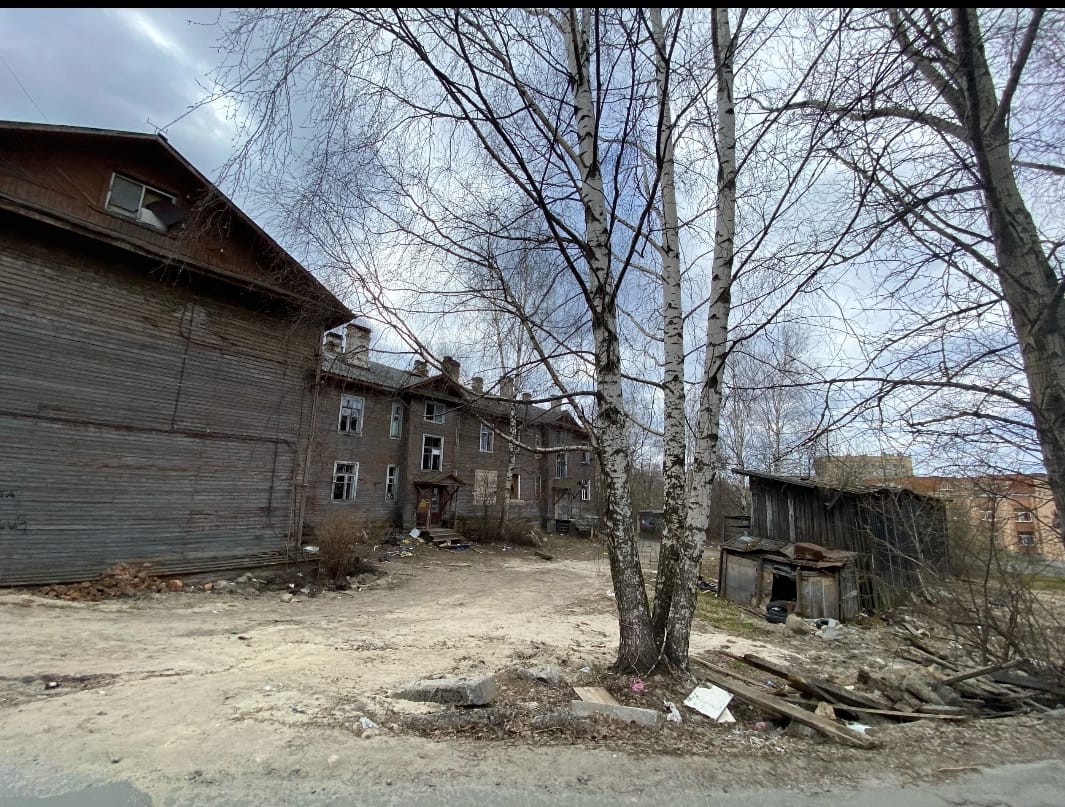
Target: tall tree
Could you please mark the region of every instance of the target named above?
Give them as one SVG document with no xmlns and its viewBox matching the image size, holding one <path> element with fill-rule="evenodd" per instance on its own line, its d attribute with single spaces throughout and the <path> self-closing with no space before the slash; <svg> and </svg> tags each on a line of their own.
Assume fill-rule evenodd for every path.
<svg viewBox="0 0 1065 807">
<path fill-rule="evenodd" d="M 1001 442 L 1029 423 L 1052 486 L 1058 513 L 1065 508 L 1065 285 L 1060 259 L 1061 221 L 1046 205 L 1060 204 L 1064 174 L 1060 107 L 1065 98 L 1060 51 L 1065 15 L 1058 9 L 992 9 L 867 10 L 841 25 L 853 71 L 847 83 L 836 82 L 837 70 L 822 75 L 833 86 L 791 107 L 839 114 L 835 158 L 876 191 L 867 230 L 876 285 L 902 322 L 871 357 L 864 379 L 879 386 L 872 394 L 880 407 L 890 396 L 904 396 L 899 415 L 923 431 L 953 424 L 955 438 L 980 440 L 985 430 Z"/>
</svg>

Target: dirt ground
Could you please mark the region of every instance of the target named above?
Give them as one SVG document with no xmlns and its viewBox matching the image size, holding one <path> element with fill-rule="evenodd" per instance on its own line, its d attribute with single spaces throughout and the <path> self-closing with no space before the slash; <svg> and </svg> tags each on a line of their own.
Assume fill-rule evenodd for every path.
<svg viewBox="0 0 1065 807">
<path fill-rule="evenodd" d="M 539 787 L 598 786 L 623 797 L 662 787 L 787 786 L 814 793 L 829 787 L 940 781 L 986 766 L 1065 757 L 1065 719 L 1038 714 L 958 722 L 931 720 L 880 725 L 871 730 L 880 747 L 866 751 L 793 729 L 756 729 L 766 715 L 734 701 L 735 724 L 715 724 L 680 704 L 698 681 L 643 681 L 607 672 L 616 646 L 617 624 L 607 562 L 601 546 L 559 535 L 540 551 L 553 556 L 547 561 L 528 548 L 485 545 L 461 552 L 417 546 L 410 557 L 392 556 L 354 590 L 301 593 L 301 578 L 206 591 L 189 578 L 183 590 L 94 602 L 65 602 L 22 589 L 0 591 L 0 763 L 44 782 L 54 770 L 130 782 L 161 804 L 187 804 L 221 782 L 275 783 L 317 791 L 323 782 L 431 787 L 443 777 L 463 777 Z M 691 644 L 693 657 L 724 666 L 746 651 L 797 664 L 848 685 L 860 667 L 884 673 L 913 664 L 898 657 L 904 642 L 895 624 L 848 625 L 838 642 L 797 635 L 719 600 L 709 621 L 696 620 Z M 466 673 L 497 675 L 500 696 L 492 709 L 463 711 L 395 699 L 389 693 L 413 679 Z M 565 708 L 574 697 L 572 686 L 606 686 L 621 703 L 662 710 L 667 700 L 679 706 L 684 721 L 655 730 L 610 721 L 565 719 Z M 515 668 L 557 664 L 565 680 L 558 684 L 525 680 Z"/>
</svg>

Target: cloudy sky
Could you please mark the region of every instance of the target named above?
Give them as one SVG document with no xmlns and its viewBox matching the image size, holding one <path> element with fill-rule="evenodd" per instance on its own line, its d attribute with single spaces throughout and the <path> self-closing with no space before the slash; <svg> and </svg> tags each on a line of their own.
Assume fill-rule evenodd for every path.
<svg viewBox="0 0 1065 807">
<path fill-rule="evenodd" d="M 212 180 L 233 146 L 233 129 L 219 103 L 188 110 L 208 96 L 211 72 L 222 59 L 216 47 L 221 9 L 44 9 L 0 8 L 0 119 L 148 132 L 164 129 L 172 145 Z"/>
</svg>

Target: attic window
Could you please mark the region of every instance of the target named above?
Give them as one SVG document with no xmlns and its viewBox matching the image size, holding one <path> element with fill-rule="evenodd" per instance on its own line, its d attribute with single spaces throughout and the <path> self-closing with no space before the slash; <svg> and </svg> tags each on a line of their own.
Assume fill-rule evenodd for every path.
<svg viewBox="0 0 1065 807">
<path fill-rule="evenodd" d="M 138 221 L 162 232 L 166 232 L 187 220 L 189 214 L 177 205 L 174 196 L 118 174 L 113 174 L 106 204 L 107 210 L 112 213 Z"/>
</svg>

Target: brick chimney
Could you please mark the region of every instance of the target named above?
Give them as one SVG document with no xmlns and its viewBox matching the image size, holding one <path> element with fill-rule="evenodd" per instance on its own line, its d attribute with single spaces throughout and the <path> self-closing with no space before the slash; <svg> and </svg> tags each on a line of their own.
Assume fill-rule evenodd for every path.
<svg viewBox="0 0 1065 807">
<path fill-rule="evenodd" d="M 531 393 L 523 392 L 521 397 L 524 404 L 528 404 L 532 401 L 532 397 Z"/>
<path fill-rule="evenodd" d="M 476 376 L 470 379 L 470 386 L 473 392 L 479 395 L 483 394 L 483 378 L 479 376 Z"/>
<path fill-rule="evenodd" d="M 328 332 L 324 335 L 323 346 L 323 350 L 326 357 L 336 357 L 343 352 L 343 338 L 341 334 L 334 332 Z"/>
<path fill-rule="evenodd" d="M 360 325 L 348 324 L 346 328 L 345 347 L 345 360 L 353 366 L 365 368 L 369 366 L 369 346 L 371 333 L 370 329 Z"/>
<path fill-rule="evenodd" d="M 500 378 L 499 386 L 500 388 L 500 397 L 507 398 L 513 398 L 515 393 L 514 379 L 509 376 L 504 376 Z"/>
<path fill-rule="evenodd" d="M 413 375 L 424 377 L 427 375 L 427 363 L 425 360 L 415 359 L 411 371 Z"/>
<path fill-rule="evenodd" d="M 458 380 L 461 367 L 460 363 L 452 357 L 448 356 L 445 356 L 442 361 L 442 369 L 444 374 L 457 381 Z"/>
</svg>

